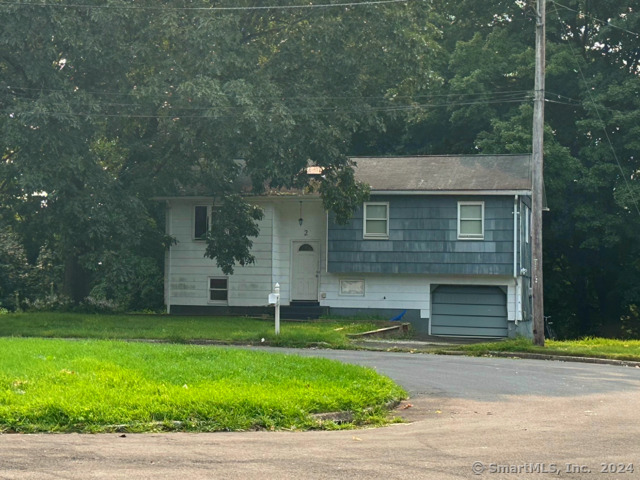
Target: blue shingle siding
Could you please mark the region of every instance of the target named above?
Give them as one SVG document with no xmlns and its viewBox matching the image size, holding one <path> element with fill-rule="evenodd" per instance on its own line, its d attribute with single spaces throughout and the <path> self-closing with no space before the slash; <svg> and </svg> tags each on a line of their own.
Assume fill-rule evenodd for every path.
<svg viewBox="0 0 640 480">
<path fill-rule="evenodd" d="M 335 273 L 404 273 L 429 274 L 502 275 L 511 275 L 513 270 L 513 197 L 427 196 L 372 196 L 371 202 L 389 202 L 389 240 L 363 240 L 362 209 L 357 210 L 348 225 L 339 225 L 330 221 L 328 235 L 328 271 Z M 485 206 L 484 240 L 457 240 L 457 205 L 458 201 L 483 201 Z"/>
</svg>

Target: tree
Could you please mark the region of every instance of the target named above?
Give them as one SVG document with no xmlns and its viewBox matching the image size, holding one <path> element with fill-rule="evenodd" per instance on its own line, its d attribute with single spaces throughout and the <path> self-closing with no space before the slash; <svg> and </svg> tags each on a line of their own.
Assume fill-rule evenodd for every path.
<svg viewBox="0 0 640 480">
<path fill-rule="evenodd" d="M 204 0 L 184 3 L 143 1 L 131 7 L 94 0 L 80 6 L 27 3 L 0 6 L 0 21 L 13 27 L 0 40 L 2 81 L 0 129 L 3 143 L 2 197 L 7 199 L 10 211 L 25 211 L 15 228 L 36 237 L 33 252 L 46 244 L 57 251 L 65 267 L 63 290 L 77 302 L 85 297 L 104 269 L 97 266 L 149 242 L 143 226 L 155 220 L 148 204 L 151 197 L 198 189 L 227 203 L 234 199 L 238 240 L 231 248 L 210 235 L 207 251 L 226 270 L 251 260 L 248 237 L 255 234 L 256 211 L 244 207 L 238 194 L 240 179 L 248 175 L 257 193 L 268 187 L 306 187 L 309 179 L 302 173 L 310 162 L 323 167 L 326 173 L 317 188 L 328 206 L 345 219 L 367 190 L 353 181 L 348 156 L 355 131 L 381 132 L 414 97 L 440 81 L 432 66 L 438 60 L 438 29 L 432 24 L 436 12 L 422 3 L 305 8 L 264 8 L 261 2 L 243 1 L 230 8 Z"/>
</svg>

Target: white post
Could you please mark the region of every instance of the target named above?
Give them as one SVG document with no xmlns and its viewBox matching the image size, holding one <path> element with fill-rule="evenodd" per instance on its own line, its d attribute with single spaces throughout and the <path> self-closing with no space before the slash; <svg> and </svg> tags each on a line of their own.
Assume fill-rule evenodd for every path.
<svg viewBox="0 0 640 480">
<path fill-rule="evenodd" d="M 276 298 L 275 309 L 275 334 L 279 336 L 280 330 L 280 287 L 279 283 L 276 283 L 274 289 L 275 294 Z"/>
</svg>

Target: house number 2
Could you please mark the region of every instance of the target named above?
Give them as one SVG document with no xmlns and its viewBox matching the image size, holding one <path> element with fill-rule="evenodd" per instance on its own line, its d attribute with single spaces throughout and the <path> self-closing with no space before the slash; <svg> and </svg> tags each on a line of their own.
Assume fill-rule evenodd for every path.
<svg viewBox="0 0 640 480">
<path fill-rule="evenodd" d="M 308 236 L 308 230 L 305 229 L 304 231 L 304 235 L 305 237 Z"/>
</svg>

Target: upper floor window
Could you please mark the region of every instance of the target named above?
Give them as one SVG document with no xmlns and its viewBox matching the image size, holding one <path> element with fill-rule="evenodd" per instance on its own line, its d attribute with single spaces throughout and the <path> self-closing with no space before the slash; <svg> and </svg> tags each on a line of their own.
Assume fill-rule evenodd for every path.
<svg viewBox="0 0 640 480">
<path fill-rule="evenodd" d="M 203 240 L 205 239 L 207 232 L 209 228 L 209 208 L 206 206 L 195 206 L 194 211 L 193 234 L 193 239 Z"/>
<path fill-rule="evenodd" d="M 368 202 L 364 203 L 363 214 L 363 238 L 389 238 L 389 204 L 385 202 Z"/>
<path fill-rule="evenodd" d="M 458 202 L 458 220 L 457 224 L 458 228 L 458 239 L 484 239 L 484 202 Z"/>
</svg>

